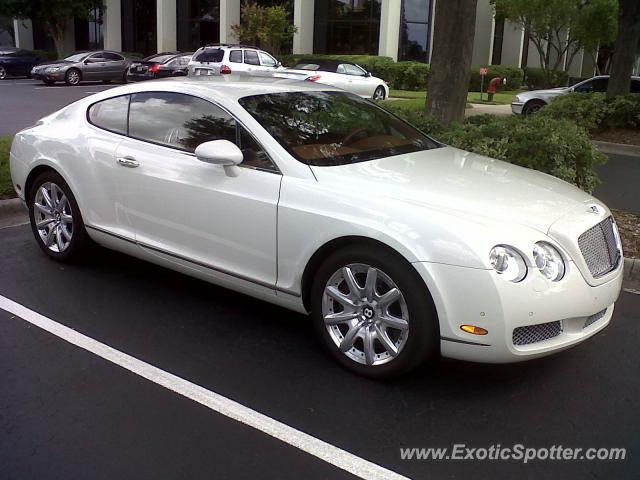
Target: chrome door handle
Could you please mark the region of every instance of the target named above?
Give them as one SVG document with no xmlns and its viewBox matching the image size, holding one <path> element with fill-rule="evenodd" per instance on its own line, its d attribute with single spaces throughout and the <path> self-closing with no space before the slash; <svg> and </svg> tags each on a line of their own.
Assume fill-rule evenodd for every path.
<svg viewBox="0 0 640 480">
<path fill-rule="evenodd" d="M 121 165 L 130 168 L 135 168 L 139 166 L 139 162 L 132 157 L 126 156 L 128 157 L 118 157 L 117 162 Z"/>
</svg>

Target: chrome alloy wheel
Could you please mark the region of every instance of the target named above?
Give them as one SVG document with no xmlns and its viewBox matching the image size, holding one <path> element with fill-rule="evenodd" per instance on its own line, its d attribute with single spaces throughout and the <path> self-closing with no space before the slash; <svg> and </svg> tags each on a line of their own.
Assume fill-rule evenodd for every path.
<svg viewBox="0 0 640 480">
<path fill-rule="evenodd" d="M 407 341 L 409 333 L 409 315 L 405 300 L 401 292 L 392 279 L 381 270 L 365 264 L 355 263 L 346 266 L 335 272 L 329 279 L 325 287 L 322 300 L 322 313 L 326 329 L 336 346 L 350 359 L 362 364 L 370 366 L 388 363 L 401 352 Z"/>
<path fill-rule="evenodd" d="M 7 75 L 5 68 L 2 66 L 0 66 L 0 80 L 5 79 Z"/>
<path fill-rule="evenodd" d="M 36 193 L 34 201 L 34 219 L 37 230 L 42 241 L 47 248 L 56 253 L 63 253 L 69 246 L 73 236 L 73 221 L 71 205 L 61 188 L 53 182 L 46 182 L 41 185 Z"/>
<path fill-rule="evenodd" d="M 72 70 L 67 73 L 67 79 L 70 85 L 77 85 L 80 81 L 80 76 L 79 72 L 75 70 Z"/>
<path fill-rule="evenodd" d="M 384 100 L 385 98 L 385 91 L 383 87 L 379 86 L 379 88 L 378 86 L 374 92 L 373 99 L 374 100 Z"/>
</svg>

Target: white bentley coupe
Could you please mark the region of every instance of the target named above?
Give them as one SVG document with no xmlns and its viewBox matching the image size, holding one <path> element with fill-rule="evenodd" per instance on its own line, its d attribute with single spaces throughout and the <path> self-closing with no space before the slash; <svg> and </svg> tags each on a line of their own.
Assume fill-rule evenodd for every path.
<svg viewBox="0 0 640 480">
<path fill-rule="evenodd" d="M 119 87 L 79 100 L 15 135 L 11 151 L 11 174 L 15 189 L 28 206 L 34 237 L 44 252 L 54 260 L 67 261 L 78 257 L 91 241 L 311 316 L 319 337 L 335 360 L 357 373 L 376 378 L 403 373 L 440 353 L 444 357 L 483 362 L 511 362 L 538 357 L 572 347 L 597 333 L 609 323 L 622 283 L 622 250 L 616 225 L 605 204 L 555 177 L 442 145 L 368 100 L 333 87 L 283 79 L 227 76 L 147 82 Z"/>
</svg>

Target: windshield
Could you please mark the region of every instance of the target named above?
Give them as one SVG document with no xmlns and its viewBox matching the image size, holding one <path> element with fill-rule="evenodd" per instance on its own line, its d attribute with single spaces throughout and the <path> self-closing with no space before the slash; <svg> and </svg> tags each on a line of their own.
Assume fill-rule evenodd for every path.
<svg viewBox="0 0 640 480">
<path fill-rule="evenodd" d="M 83 52 L 81 53 L 77 53 L 65 58 L 64 60 L 72 62 L 76 62 L 80 61 L 84 58 L 90 54 L 87 52 Z"/>
<path fill-rule="evenodd" d="M 206 49 L 197 54 L 194 58 L 194 61 L 203 63 L 214 62 L 222 62 L 224 55 L 224 51 L 220 49 Z"/>
<path fill-rule="evenodd" d="M 310 165 L 321 166 L 342 165 L 435 148 L 438 144 L 413 127 L 372 103 L 349 92 L 299 92 L 268 94 L 244 97 L 238 101 L 295 159 Z"/>
</svg>

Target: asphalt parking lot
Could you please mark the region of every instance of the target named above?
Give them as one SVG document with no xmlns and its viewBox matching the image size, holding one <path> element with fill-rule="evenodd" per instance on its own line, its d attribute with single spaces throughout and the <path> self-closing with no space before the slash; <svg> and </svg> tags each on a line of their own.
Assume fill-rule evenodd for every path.
<svg viewBox="0 0 640 480">
<path fill-rule="evenodd" d="M 481 365 L 445 360 L 393 382 L 372 382 L 343 371 L 322 352 L 306 317 L 99 247 L 81 264 L 63 265 L 50 261 L 37 247 L 27 224 L 0 229 L 0 300 L 9 299 L 103 345 L 253 410 L 284 425 L 350 453 L 357 473 L 365 461 L 407 477 L 437 479 L 474 478 L 510 479 L 519 478 L 636 478 L 640 467 L 639 365 L 637 347 L 640 342 L 640 296 L 622 292 L 610 327 L 578 347 L 551 357 L 515 365 Z M 0 310 L 0 479 L 141 478 L 355 478 L 329 461 L 321 460 L 318 448 L 308 453 L 255 428 L 216 411 L 32 324 L 27 318 Z M 400 447 L 452 447 L 455 443 L 474 448 L 523 444 L 528 447 L 626 447 L 625 461 L 534 461 L 525 465 L 518 461 L 401 460 Z M 61 105 L 108 86 L 48 87 L 29 80 L 0 82 L 0 106 L 14 105 L 0 116 L 0 133 L 14 133 Z M 636 198 L 626 192 L 620 198 Z"/>
</svg>

